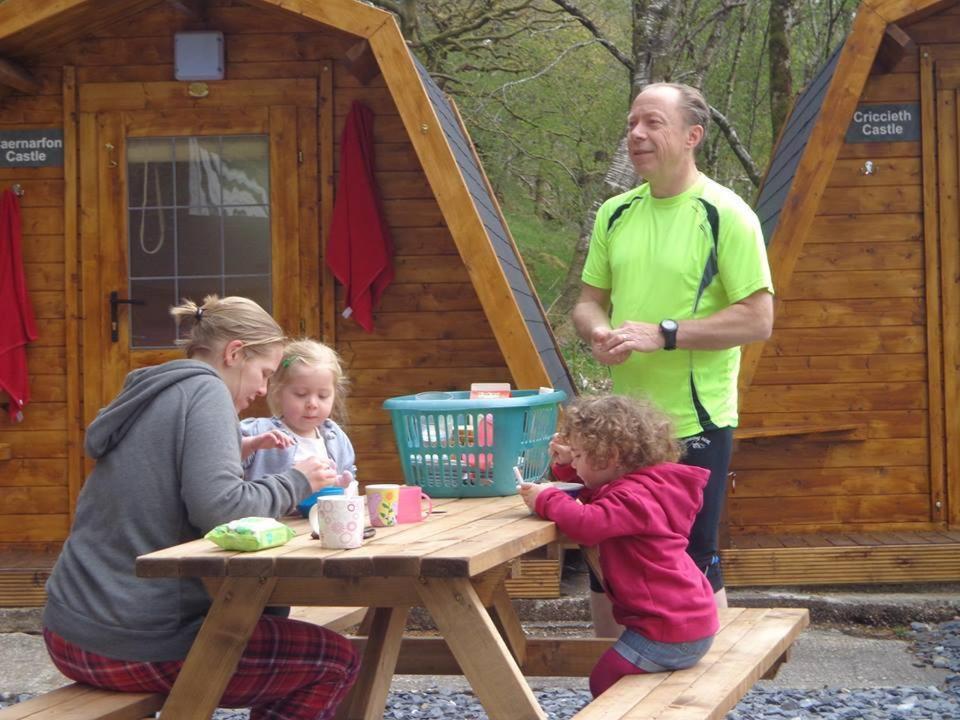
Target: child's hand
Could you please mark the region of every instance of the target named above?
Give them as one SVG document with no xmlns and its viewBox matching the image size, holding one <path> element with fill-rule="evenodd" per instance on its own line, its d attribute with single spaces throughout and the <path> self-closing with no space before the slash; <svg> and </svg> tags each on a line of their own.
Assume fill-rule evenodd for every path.
<svg viewBox="0 0 960 720">
<path fill-rule="evenodd" d="M 294 439 L 284 432 L 277 429 L 273 429 L 254 437 L 258 442 L 258 450 L 277 449 L 282 449 L 293 446 L 295 443 Z"/>
<path fill-rule="evenodd" d="M 549 450 L 551 463 L 561 465 L 569 465 L 572 461 L 573 456 L 569 445 L 559 443 L 559 434 L 554 434 L 549 444 Z"/>
<path fill-rule="evenodd" d="M 315 457 L 309 457 L 295 464 L 293 467 L 303 473 L 307 478 L 310 483 L 312 491 L 317 491 L 325 487 L 336 485 L 337 481 L 337 474 L 336 469 L 328 459 L 320 460 Z"/>
<path fill-rule="evenodd" d="M 536 500 L 539 494 L 548 488 L 550 484 L 537 484 L 524 482 L 519 485 L 519 493 L 530 510 L 535 513 Z"/>
<path fill-rule="evenodd" d="M 293 438 L 280 430 L 275 429 L 256 435 L 242 438 L 241 443 L 241 456 L 243 460 L 255 452 L 262 450 L 287 448 L 294 444 Z"/>
<path fill-rule="evenodd" d="M 346 489 L 354 479 L 352 472 L 348 470 L 346 470 L 337 477 L 337 485 Z"/>
</svg>

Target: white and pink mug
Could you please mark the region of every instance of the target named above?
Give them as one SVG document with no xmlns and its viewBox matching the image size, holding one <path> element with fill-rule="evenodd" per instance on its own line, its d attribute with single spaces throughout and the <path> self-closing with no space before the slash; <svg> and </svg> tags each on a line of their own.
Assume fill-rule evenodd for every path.
<svg viewBox="0 0 960 720">
<path fill-rule="evenodd" d="M 365 498 L 358 496 L 351 497 L 339 495 L 334 495 L 319 498 L 311 508 L 309 514 L 309 520 L 312 530 L 317 533 L 324 548 L 339 549 L 357 548 L 362 546 L 365 520 Z"/>
</svg>

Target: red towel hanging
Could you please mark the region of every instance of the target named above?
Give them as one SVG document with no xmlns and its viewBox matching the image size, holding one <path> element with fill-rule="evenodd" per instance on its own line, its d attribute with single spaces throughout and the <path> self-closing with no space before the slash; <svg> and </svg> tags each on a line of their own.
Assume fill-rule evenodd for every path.
<svg viewBox="0 0 960 720">
<path fill-rule="evenodd" d="M 378 304 L 385 289 L 394 278 L 394 270 L 392 261 L 393 249 L 387 225 L 382 216 L 374 175 L 373 142 L 373 111 L 355 100 L 348 115 L 341 139 L 340 162 L 340 173 L 326 258 L 326 263 L 346 291 L 345 317 L 351 316 L 368 332 L 373 332 L 373 310 Z"/>
<path fill-rule="evenodd" d="M 22 411 L 30 396 L 26 357 L 26 344 L 38 337 L 36 322 L 29 298 L 23 269 L 21 243 L 21 219 L 19 202 L 13 191 L 5 190 L 0 198 L 0 307 L 3 311 L 0 315 L 0 387 L 9 397 L 8 414 L 13 422 L 22 420 Z"/>
</svg>

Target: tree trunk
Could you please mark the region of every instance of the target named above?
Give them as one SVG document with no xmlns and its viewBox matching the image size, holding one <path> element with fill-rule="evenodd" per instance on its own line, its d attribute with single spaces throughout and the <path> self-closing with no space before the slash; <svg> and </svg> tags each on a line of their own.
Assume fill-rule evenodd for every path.
<svg viewBox="0 0 960 720">
<path fill-rule="evenodd" d="M 603 201 L 612 196 L 626 191 L 636 186 L 639 181 L 628 154 L 626 136 L 620 140 L 597 193 L 598 198 L 592 205 L 581 225 L 578 239 L 563 284 L 561 293 L 549 309 L 548 314 L 559 342 L 564 344 L 576 338 L 570 314 L 580 293 L 580 279 L 588 251 L 596 214 Z M 632 4 L 632 43 L 633 65 L 631 77 L 631 93 L 628 102 L 646 85 L 655 80 L 658 62 L 662 57 L 665 47 L 669 46 L 666 28 L 671 15 L 671 0 L 635 0 Z"/>
<path fill-rule="evenodd" d="M 788 114 L 793 93 L 790 50 L 788 31 L 794 0 L 771 0 L 769 8 L 769 37 L 768 42 L 770 110 L 772 138 L 777 139 Z"/>
</svg>

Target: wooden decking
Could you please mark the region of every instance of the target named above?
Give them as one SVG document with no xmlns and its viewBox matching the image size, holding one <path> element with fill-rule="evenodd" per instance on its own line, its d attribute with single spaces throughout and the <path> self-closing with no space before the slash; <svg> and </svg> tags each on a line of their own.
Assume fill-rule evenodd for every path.
<svg viewBox="0 0 960 720">
<path fill-rule="evenodd" d="M 960 581 L 960 531 L 928 531 L 927 532 L 810 534 L 806 535 L 752 535 L 730 536 L 730 548 L 722 551 L 725 579 L 729 586 L 819 585 L 846 584 L 870 584 Z"/>
<path fill-rule="evenodd" d="M 59 553 L 59 548 L 45 551 L 39 550 L 0 550 L 0 607 L 38 607 L 44 605 L 46 599 L 44 587 L 46 581 Z"/>
<path fill-rule="evenodd" d="M 924 582 L 960 582 L 960 531 L 929 531 L 925 532 L 812 534 L 806 535 L 743 535 L 730 537 L 730 548 L 723 550 L 725 580 L 730 587 L 796 585 L 886 584 Z M 56 559 L 57 552 L 0 552 L 0 607 L 41 607 L 45 601 L 44 584 Z M 559 577 L 554 569 L 559 561 L 550 559 L 539 561 L 526 561 L 511 583 L 510 594 L 515 597 L 537 597 L 527 585 L 549 585 L 549 596 L 554 597 L 559 593 Z"/>
</svg>

